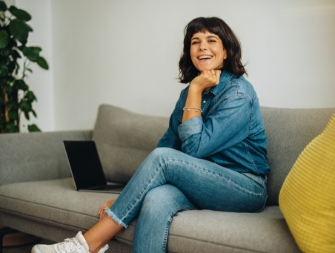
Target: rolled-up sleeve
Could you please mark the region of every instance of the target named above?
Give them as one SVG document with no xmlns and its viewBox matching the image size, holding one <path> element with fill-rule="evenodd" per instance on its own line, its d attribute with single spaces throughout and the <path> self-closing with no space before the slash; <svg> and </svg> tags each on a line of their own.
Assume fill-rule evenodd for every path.
<svg viewBox="0 0 335 253">
<path fill-rule="evenodd" d="M 212 112 L 202 117 L 195 117 L 186 121 L 178 127 L 178 134 L 181 141 L 181 150 L 185 153 L 194 157 L 200 158 L 204 158 L 229 148 L 239 143 L 248 136 L 248 124 L 250 117 L 251 108 L 250 102 L 245 96 L 234 96 L 222 103 Z"/>
<path fill-rule="evenodd" d="M 189 138 L 190 137 L 196 134 L 201 133 L 202 129 L 203 122 L 202 117 L 198 116 L 200 117 L 195 117 L 188 120 L 183 123 L 184 124 L 179 125 L 178 130 L 179 137 L 182 142 Z"/>
</svg>

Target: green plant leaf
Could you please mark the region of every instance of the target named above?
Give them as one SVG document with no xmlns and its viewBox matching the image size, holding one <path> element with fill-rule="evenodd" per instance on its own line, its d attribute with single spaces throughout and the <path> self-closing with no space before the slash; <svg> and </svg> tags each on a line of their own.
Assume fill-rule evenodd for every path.
<svg viewBox="0 0 335 253">
<path fill-rule="evenodd" d="M 9 57 L 5 57 L 1 56 L 1 53 L 0 55 L 0 64 L 8 65 L 10 61 Z"/>
<path fill-rule="evenodd" d="M 8 71 L 9 73 L 13 73 L 14 69 L 15 71 L 16 63 L 14 61 L 10 61 L 12 62 L 9 62 L 8 67 Z"/>
<path fill-rule="evenodd" d="M 0 49 L 5 48 L 8 44 L 9 40 L 9 36 L 7 31 L 5 30 L 0 30 Z"/>
<path fill-rule="evenodd" d="M 36 62 L 40 56 L 39 57 L 39 53 L 40 53 L 42 49 L 39 47 L 25 47 L 22 52 L 23 52 L 24 56 L 25 56 L 31 61 Z"/>
<path fill-rule="evenodd" d="M 4 1 L 0 1 L 0 11 L 6 12 L 5 11 L 7 10 L 7 6 L 5 2 Z"/>
<path fill-rule="evenodd" d="M 25 46 L 23 45 L 16 47 L 22 52 L 24 50 Z"/>
<path fill-rule="evenodd" d="M 12 110 L 8 112 L 8 117 L 13 120 L 18 120 L 19 119 L 18 112 L 17 110 Z"/>
<path fill-rule="evenodd" d="M 0 96 L 4 94 L 4 89 L 2 88 L 6 87 L 6 81 L 7 81 L 6 77 L 0 77 Z"/>
<path fill-rule="evenodd" d="M 3 116 L 1 119 L 0 117 L 0 133 L 1 131 L 1 130 L 5 128 L 6 122 Z"/>
<path fill-rule="evenodd" d="M 32 125 L 28 125 L 28 131 L 31 132 L 41 132 L 41 131 L 36 124 L 30 124 Z"/>
<path fill-rule="evenodd" d="M 5 133 L 14 133 L 18 132 L 18 126 L 13 122 L 8 122 L 5 127 Z"/>
<path fill-rule="evenodd" d="M 50 69 L 49 68 L 47 61 L 42 57 L 39 57 L 36 62 L 40 67 L 46 70 Z"/>
<path fill-rule="evenodd" d="M 7 57 L 11 54 L 12 50 L 7 47 L 7 48 L 0 49 L 0 55 L 6 57 Z"/>
<path fill-rule="evenodd" d="M 28 85 L 23 81 L 25 80 L 20 79 L 18 81 L 17 79 L 14 83 L 14 87 L 19 90 L 27 91 L 29 89 Z"/>
<path fill-rule="evenodd" d="M 37 99 L 33 92 L 32 91 L 28 91 L 25 96 L 25 97 L 27 100 L 27 102 L 31 103 L 35 101 L 37 101 Z"/>
<path fill-rule="evenodd" d="M 23 101 L 21 105 L 21 108 L 23 112 L 27 113 L 31 111 L 32 109 L 31 103 L 27 102 L 28 101 Z M 28 119 L 29 119 L 29 115 L 28 118 L 26 117 Z"/>
<path fill-rule="evenodd" d="M 30 121 L 29 112 L 24 112 L 25 117 L 28 121 L 29 119 Z"/>
<path fill-rule="evenodd" d="M 15 91 L 14 87 L 9 85 L 8 87 L 7 85 L 7 94 L 10 95 L 14 94 L 15 92 Z"/>
<path fill-rule="evenodd" d="M 19 40 L 22 44 L 26 44 L 29 33 L 29 32 L 33 31 L 31 27 L 21 20 L 15 19 L 10 22 L 9 27 L 10 32 L 14 38 L 15 39 Z"/>
<path fill-rule="evenodd" d="M 13 49 L 13 48 L 17 47 L 17 42 L 11 35 L 10 37 L 10 32 L 7 28 L 6 31 L 8 32 L 9 36 L 9 42 L 7 47 L 11 49 Z"/>
<path fill-rule="evenodd" d="M 13 58 L 17 58 L 15 59 L 20 58 L 21 58 L 21 56 L 19 52 L 17 50 L 13 49 L 12 52 Z"/>
<path fill-rule="evenodd" d="M 9 9 L 10 12 L 18 19 L 26 22 L 31 20 L 31 15 L 25 11 L 21 9 L 19 9 L 14 6 L 10 6 Z"/>
<path fill-rule="evenodd" d="M 0 64 L 0 76 L 6 76 L 8 73 L 8 69 L 6 65 L 2 64 Z"/>
<path fill-rule="evenodd" d="M 7 100 L 6 106 L 7 106 L 9 110 L 17 110 L 18 108 L 18 106 L 17 101 L 9 100 L 8 102 Z"/>
<path fill-rule="evenodd" d="M 31 111 L 36 118 L 37 116 L 37 115 L 35 111 L 33 110 Z"/>
</svg>

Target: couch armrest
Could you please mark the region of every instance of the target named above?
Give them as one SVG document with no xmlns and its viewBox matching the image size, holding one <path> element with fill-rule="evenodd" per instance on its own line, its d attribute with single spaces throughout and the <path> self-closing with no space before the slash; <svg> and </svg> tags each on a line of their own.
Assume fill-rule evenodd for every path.
<svg viewBox="0 0 335 253">
<path fill-rule="evenodd" d="M 0 134 L 0 185 L 18 182 L 46 180 L 51 179 L 62 178 L 71 176 L 62 140 L 91 140 L 92 134 L 91 130 L 85 131 L 70 131 L 26 133 L 4 134 Z"/>
</svg>

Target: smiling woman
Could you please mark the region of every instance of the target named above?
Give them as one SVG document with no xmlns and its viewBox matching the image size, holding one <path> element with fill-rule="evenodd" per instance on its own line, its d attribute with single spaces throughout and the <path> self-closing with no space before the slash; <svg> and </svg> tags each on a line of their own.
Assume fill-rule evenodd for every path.
<svg viewBox="0 0 335 253">
<path fill-rule="evenodd" d="M 235 212 L 259 212 L 264 208 L 267 195 L 266 176 L 269 172 L 266 156 L 266 138 L 263 121 L 257 96 L 251 84 L 242 76 L 245 72 L 241 59 L 241 50 L 238 41 L 229 27 L 219 18 L 199 18 L 190 22 L 186 29 L 183 54 L 180 61 L 181 82 L 189 82 L 188 86 L 182 91 L 170 118 L 169 127 L 158 143 L 156 147 L 142 163 L 117 199 L 102 204 L 99 210 L 100 221 L 83 235 L 80 231 L 76 237 L 51 246 L 37 245 L 33 248 L 32 253 L 62 253 L 69 252 L 84 253 L 105 252 L 108 248 L 107 242 L 138 217 L 134 234 L 132 252 L 149 253 L 166 252 L 168 248 L 168 234 L 173 217 L 179 212 L 202 209 Z"/>
<path fill-rule="evenodd" d="M 206 31 L 204 32 L 199 32 L 193 35 L 191 39 L 191 43 L 190 54 L 192 62 L 196 69 L 197 69 L 201 72 L 205 70 L 221 70 L 224 66 L 224 62 L 227 57 L 227 53 L 223 46 L 221 39 L 215 34 Z"/>
<path fill-rule="evenodd" d="M 186 26 L 183 52 L 179 64 L 180 72 L 179 74 L 180 82 L 187 83 L 191 81 L 203 70 L 211 68 L 214 69 L 223 69 L 223 67 L 228 71 L 235 74 L 237 77 L 247 73 L 241 61 L 241 46 L 239 40 L 229 26 L 222 20 L 216 17 L 208 18 L 201 17 L 193 20 Z M 212 58 L 215 56 L 214 61 L 210 61 L 202 64 L 197 57 L 202 56 L 203 55 Z M 202 65 L 202 69 L 197 69 Z"/>
<path fill-rule="evenodd" d="M 222 20 L 216 17 L 208 18 L 201 17 L 193 20 L 188 24 L 185 30 L 184 49 L 179 63 L 180 71 L 180 82 L 185 83 L 191 82 L 185 106 L 188 110 L 183 115 L 182 122 L 201 115 L 199 108 L 201 108 L 201 99 L 203 91 L 208 91 L 213 87 L 219 84 L 221 71 L 226 70 L 238 77 L 246 73 L 243 65 L 241 62 L 241 46 L 236 36 L 227 24 Z M 197 110 L 189 110 L 194 107 Z"/>
</svg>

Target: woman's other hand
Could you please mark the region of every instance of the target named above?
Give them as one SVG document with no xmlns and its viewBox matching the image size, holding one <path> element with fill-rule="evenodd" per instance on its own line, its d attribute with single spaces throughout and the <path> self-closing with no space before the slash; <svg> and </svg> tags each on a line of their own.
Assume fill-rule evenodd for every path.
<svg viewBox="0 0 335 253">
<path fill-rule="evenodd" d="M 213 87 L 217 85 L 219 83 L 221 71 L 219 70 L 204 70 L 201 74 L 196 77 L 191 81 L 190 88 L 191 89 L 197 92 L 201 93 L 206 90 L 208 90 Z"/>
<path fill-rule="evenodd" d="M 106 207 L 109 208 L 114 204 L 115 200 L 109 200 L 109 201 L 104 203 L 100 206 L 98 214 L 99 214 L 100 220 L 106 215 L 105 209 Z"/>
</svg>

